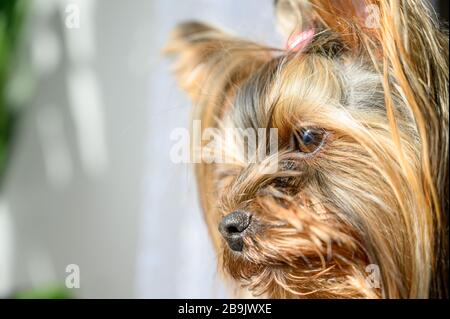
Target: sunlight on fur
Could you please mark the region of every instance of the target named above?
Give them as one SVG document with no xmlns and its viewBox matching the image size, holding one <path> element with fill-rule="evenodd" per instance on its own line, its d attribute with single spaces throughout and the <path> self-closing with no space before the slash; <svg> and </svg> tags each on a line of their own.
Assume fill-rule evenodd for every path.
<svg viewBox="0 0 450 319">
<path fill-rule="evenodd" d="M 267 173 L 262 167 L 266 162 L 250 163 L 236 143 L 245 144 L 245 138 L 208 145 L 213 153 L 219 144 L 233 155 L 224 163 L 201 163 L 195 165 L 200 198 L 208 228 L 218 254 L 220 267 L 234 286 L 255 296 L 280 298 L 447 298 L 448 292 L 448 34 L 441 30 L 425 1 L 417 0 L 368 1 L 280 0 L 274 3 L 280 28 L 287 39 L 292 32 L 313 27 L 316 35 L 300 52 L 273 48 L 239 38 L 199 22 L 188 22 L 175 29 L 164 52 L 175 57 L 174 70 L 180 85 L 194 102 L 193 119 L 202 120 L 202 128 L 276 128 L 278 132 L 277 172 Z M 226 230 L 234 233 L 223 239 L 218 229 L 223 219 L 234 211 L 246 220 L 245 230 Z M 380 270 L 380 286 L 371 288 L 367 283 L 367 265 L 377 265 Z M 376 26 L 367 27 L 364 12 L 368 5 L 376 6 L 379 14 Z M 254 148 L 264 147 L 264 141 L 258 141 Z M 242 245 L 227 245 L 227 239 Z"/>
</svg>

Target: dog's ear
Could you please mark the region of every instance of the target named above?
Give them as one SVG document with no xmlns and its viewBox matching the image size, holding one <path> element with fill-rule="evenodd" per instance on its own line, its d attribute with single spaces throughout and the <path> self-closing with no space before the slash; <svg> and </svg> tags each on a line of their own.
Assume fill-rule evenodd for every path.
<svg viewBox="0 0 450 319">
<path fill-rule="evenodd" d="M 375 2 L 379 18 L 370 34 L 363 37 L 365 50 L 372 52 L 372 59 L 382 75 L 385 94 L 385 104 L 393 140 L 397 146 L 399 162 L 411 188 L 416 190 L 412 201 L 416 203 L 417 213 L 412 219 L 417 218 L 414 222 L 420 224 L 421 228 L 417 237 L 424 251 L 430 251 L 428 257 L 431 261 L 432 281 L 430 289 L 431 297 L 448 297 L 448 201 L 449 181 L 448 177 L 449 101 L 448 87 L 449 83 L 449 39 L 447 33 L 442 32 L 428 1 L 422 0 L 379 0 Z M 395 111 L 400 106 L 409 114 L 420 143 L 419 156 L 419 168 L 412 166 L 405 158 L 404 152 L 405 146 L 400 143 L 399 132 Z M 404 217 L 411 218 L 411 211 L 403 211 Z M 423 273 L 417 274 L 417 278 L 422 278 Z"/>
<path fill-rule="evenodd" d="M 329 33 L 334 33 L 333 41 L 335 40 L 335 36 L 339 36 L 339 40 L 347 48 L 359 54 L 362 43 L 362 35 L 373 33 L 375 27 L 376 27 L 380 17 L 378 8 L 376 4 L 377 0 L 275 0 L 275 8 L 278 25 L 286 38 L 287 39 L 293 32 L 314 28 L 318 34 Z"/>
<path fill-rule="evenodd" d="M 202 104 L 202 108 L 208 107 L 212 110 L 218 108 L 223 109 L 227 100 L 233 92 L 236 87 L 265 62 L 271 58 L 270 50 L 261 45 L 238 38 L 211 26 L 197 22 L 187 22 L 181 24 L 174 30 L 164 51 L 168 55 L 175 56 L 174 71 L 180 86 L 185 90 L 196 105 Z"/>
<path fill-rule="evenodd" d="M 307 0 L 274 0 L 275 12 L 277 26 L 287 41 L 290 35 L 296 31 L 301 30 L 305 30 L 310 28 L 314 26 L 314 21 L 313 12 L 314 12 L 311 1 Z"/>
</svg>

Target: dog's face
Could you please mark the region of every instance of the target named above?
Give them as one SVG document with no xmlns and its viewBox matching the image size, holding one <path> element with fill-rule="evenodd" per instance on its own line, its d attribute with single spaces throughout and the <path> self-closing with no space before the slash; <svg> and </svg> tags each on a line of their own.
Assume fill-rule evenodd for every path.
<svg viewBox="0 0 450 319">
<path fill-rule="evenodd" d="M 253 74 L 237 91 L 219 126 L 226 128 L 234 128 L 246 134 L 233 139 L 227 138 L 225 129 L 213 151 L 229 154 L 226 161 L 215 166 L 215 185 L 218 194 L 219 212 L 223 217 L 218 227 L 224 240 L 223 255 L 224 266 L 231 275 L 259 293 L 270 291 L 271 296 L 289 297 L 307 295 L 315 296 L 354 295 L 356 291 L 372 296 L 379 295 L 379 287 L 368 287 L 365 281 L 367 267 L 381 257 L 377 254 L 395 252 L 395 237 L 400 236 L 401 229 L 393 229 L 395 214 L 400 208 L 396 193 L 407 195 L 407 181 L 398 178 L 398 163 L 395 158 L 396 148 L 389 129 L 380 76 L 344 56 L 328 56 L 306 50 L 301 55 L 293 54 L 273 59 Z M 248 144 L 249 129 L 254 131 L 276 129 L 278 151 L 256 162 L 254 155 L 267 146 L 265 140 Z M 407 115 L 402 115 L 400 135 L 410 163 L 417 163 L 417 136 L 408 124 Z M 393 178 L 399 185 L 389 185 Z"/>
<path fill-rule="evenodd" d="M 430 277 L 436 256 L 435 225 L 436 218 L 429 207 L 433 191 L 427 188 L 427 174 L 424 167 L 423 124 L 407 96 L 408 92 L 393 70 L 373 62 L 369 54 L 355 53 L 340 38 L 338 33 L 318 30 L 312 42 L 299 52 L 280 52 L 228 36 L 220 31 L 198 23 L 180 25 L 168 50 L 181 54 L 176 69 L 180 82 L 196 103 L 194 117 L 201 119 L 203 129 L 213 127 L 217 129 L 208 141 L 203 141 L 203 153 L 215 159 L 220 153 L 221 161 L 208 160 L 197 166 L 197 178 L 207 223 L 223 269 L 242 286 L 250 289 L 253 294 L 271 297 L 402 297 L 427 296 L 431 280 L 421 280 L 425 274 Z M 438 115 L 441 128 L 448 133 L 448 113 Z M 234 133 L 233 139 L 228 136 L 230 128 Z"/>
</svg>

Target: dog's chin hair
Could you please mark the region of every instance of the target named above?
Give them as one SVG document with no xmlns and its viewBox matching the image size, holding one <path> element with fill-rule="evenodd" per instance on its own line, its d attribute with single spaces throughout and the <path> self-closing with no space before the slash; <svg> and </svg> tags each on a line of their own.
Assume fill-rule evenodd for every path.
<svg viewBox="0 0 450 319">
<path fill-rule="evenodd" d="M 202 141 L 204 150 L 212 154 L 223 152 L 228 154 L 224 163 L 199 163 L 195 168 L 200 197 L 207 225 L 225 275 L 254 296 L 278 298 L 409 298 L 448 297 L 448 130 L 448 38 L 432 20 L 425 2 L 420 0 L 366 1 L 376 5 L 381 16 L 379 28 L 367 29 L 345 9 L 355 1 L 297 0 L 278 0 L 278 16 L 284 28 L 312 23 L 318 32 L 312 42 L 300 52 L 285 52 L 234 37 L 215 28 L 199 23 L 186 23 L 176 29 L 166 49 L 167 53 L 176 55 L 175 72 L 181 87 L 187 91 L 194 103 L 193 118 L 202 120 L 202 128 L 218 129 L 213 142 Z M 278 129 L 278 151 L 257 163 L 249 161 L 248 154 L 257 152 L 264 144 L 259 142 L 250 147 L 243 133 L 233 140 L 225 139 L 226 128 L 245 129 Z M 248 211 L 252 216 L 251 225 L 243 237 L 243 249 L 239 252 L 232 251 L 221 238 L 217 229 L 222 217 L 236 210 Z M 310 153 L 292 147 L 292 138 L 300 129 L 313 127 L 324 131 L 322 142 Z M 374 286 L 367 281 L 372 265 L 380 270 Z M 277 158 L 278 170 L 267 172 L 267 164 L 273 157 Z"/>
<path fill-rule="evenodd" d="M 365 281 L 366 274 L 360 272 L 367 263 L 363 250 L 355 240 L 355 236 L 350 235 L 351 229 L 344 229 L 341 223 L 317 216 L 315 210 L 309 207 L 292 203 L 281 206 L 269 197 L 258 199 L 260 207 L 258 216 L 268 216 L 270 220 L 260 219 L 256 221 L 260 226 L 269 225 L 264 229 L 246 237 L 243 251 L 239 253 L 233 252 L 228 249 L 223 250 L 223 265 L 229 275 L 251 291 L 255 296 L 267 296 L 273 298 L 347 298 L 377 297 L 375 291 L 369 287 Z M 270 215 L 264 215 L 263 211 L 270 212 Z M 277 216 L 272 215 L 275 211 Z"/>
</svg>

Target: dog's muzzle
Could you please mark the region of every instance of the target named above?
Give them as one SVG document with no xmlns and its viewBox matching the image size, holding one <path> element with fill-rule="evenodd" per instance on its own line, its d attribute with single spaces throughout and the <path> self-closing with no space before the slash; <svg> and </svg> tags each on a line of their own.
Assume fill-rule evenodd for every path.
<svg viewBox="0 0 450 319">
<path fill-rule="evenodd" d="M 224 217 L 219 225 L 219 230 L 231 249 L 234 251 L 241 252 L 244 244 L 243 237 L 246 231 L 251 223 L 251 214 L 243 211 L 236 211 Z"/>
</svg>

